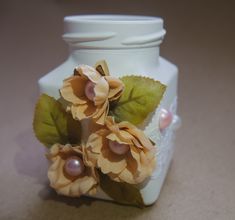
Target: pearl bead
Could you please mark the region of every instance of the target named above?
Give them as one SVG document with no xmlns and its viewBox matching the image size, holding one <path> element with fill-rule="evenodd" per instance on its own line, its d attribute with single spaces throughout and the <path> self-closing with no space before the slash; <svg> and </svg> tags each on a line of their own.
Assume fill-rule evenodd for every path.
<svg viewBox="0 0 235 220">
<path fill-rule="evenodd" d="M 93 82 L 89 81 L 86 83 L 85 90 L 85 94 L 88 99 L 92 101 L 94 100 L 95 95 L 95 91 L 94 90 L 95 84 Z"/>
<path fill-rule="evenodd" d="M 64 168 L 65 171 L 69 176 L 76 177 L 82 174 L 84 170 L 85 169 L 84 164 L 81 158 L 77 156 L 73 156 L 73 157 L 68 158 L 65 163 Z"/>
<path fill-rule="evenodd" d="M 113 141 L 109 140 L 109 147 L 112 152 L 119 155 L 123 155 L 127 153 L 128 152 L 130 148 L 129 145 L 125 144 L 121 144 L 115 141 Z"/>
<path fill-rule="evenodd" d="M 160 131 L 163 131 L 165 129 L 171 124 L 173 117 L 171 112 L 165 109 L 161 109 L 159 123 Z"/>
<path fill-rule="evenodd" d="M 174 116 L 172 120 L 173 129 L 176 130 L 181 127 L 182 122 L 180 117 L 178 115 L 174 115 Z"/>
</svg>

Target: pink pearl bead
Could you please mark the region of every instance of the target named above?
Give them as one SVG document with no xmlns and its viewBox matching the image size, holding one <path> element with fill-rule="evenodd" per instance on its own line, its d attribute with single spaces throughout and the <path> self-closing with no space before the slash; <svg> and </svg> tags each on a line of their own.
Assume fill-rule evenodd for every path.
<svg viewBox="0 0 235 220">
<path fill-rule="evenodd" d="M 160 118 L 159 123 L 160 131 L 163 131 L 165 129 L 171 124 L 173 117 L 171 112 L 165 109 L 161 109 Z"/>
<path fill-rule="evenodd" d="M 73 156 L 73 157 L 68 158 L 65 163 L 64 168 L 65 171 L 69 176 L 76 177 L 82 174 L 84 170 L 85 169 L 84 164 L 81 158 L 77 156 Z"/>
<path fill-rule="evenodd" d="M 89 100 L 93 101 L 95 96 L 95 91 L 94 90 L 95 84 L 93 82 L 89 81 L 88 81 L 85 87 L 85 94 Z"/>
<path fill-rule="evenodd" d="M 109 140 L 109 147 L 112 152 L 119 155 L 123 155 L 127 153 L 128 152 L 130 148 L 129 145 L 123 144 L 117 143 L 119 142 Z"/>
</svg>

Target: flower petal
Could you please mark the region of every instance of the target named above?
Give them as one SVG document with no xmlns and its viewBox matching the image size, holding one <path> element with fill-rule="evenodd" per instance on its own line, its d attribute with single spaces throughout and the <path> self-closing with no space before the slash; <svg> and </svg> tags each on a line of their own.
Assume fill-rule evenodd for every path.
<svg viewBox="0 0 235 220">
<path fill-rule="evenodd" d="M 83 104 L 86 102 L 86 98 L 84 98 L 85 94 L 85 92 L 84 94 L 86 82 L 89 81 L 85 78 L 80 76 L 73 76 L 65 80 L 64 81 L 63 86 L 60 90 L 61 95 L 65 100 L 74 104 Z"/>
<path fill-rule="evenodd" d="M 92 116 L 95 112 L 96 111 L 96 107 L 90 102 L 88 102 L 82 105 L 72 105 L 70 109 L 74 119 L 82 120 L 83 119 L 87 118 L 92 117 Z"/>
<path fill-rule="evenodd" d="M 65 162 L 63 160 L 62 161 L 58 155 L 55 160 L 51 166 L 50 167 L 48 171 L 48 178 L 50 179 L 50 183 L 51 187 L 56 188 L 63 187 L 69 184 L 70 182 L 71 181 L 66 178 L 65 177 L 63 173 L 63 169 Z"/>
<path fill-rule="evenodd" d="M 107 81 L 106 81 L 104 77 L 101 77 L 97 82 L 94 88 L 95 95 L 94 100 L 96 106 L 103 104 L 108 98 L 109 90 L 109 85 Z"/>
<path fill-rule="evenodd" d="M 85 194 L 96 184 L 96 180 L 93 177 L 85 176 L 81 178 L 79 178 L 72 183 L 70 187 L 70 195 L 73 196 L 79 196 L 83 194 Z"/>
<path fill-rule="evenodd" d="M 124 170 L 127 164 L 125 159 L 123 159 L 119 161 L 110 161 L 109 158 L 105 158 L 102 156 L 101 155 L 98 159 L 97 163 L 99 168 L 101 169 L 102 173 L 106 174 L 111 172 L 112 173 L 116 174 L 122 172 L 122 170 Z"/>
<path fill-rule="evenodd" d="M 90 135 L 87 142 L 87 146 L 85 146 L 91 150 L 89 151 L 92 151 L 94 153 L 98 153 L 96 154 L 100 153 L 103 143 L 103 137 L 97 134 L 98 133 L 94 133 Z"/>
<path fill-rule="evenodd" d="M 105 60 L 101 60 L 99 61 L 95 64 L 95 68 L 101 75 L 102 76 L 107 76 L 109 75 L 109 71 L 108 66 Z"/>
<path fill-rule="evenodd" d="M 123 85 L 122 81 L 115 77 L 109 76 L 107 76 L 105 77 L 109 85 L 110 90 L 109 91 L 109 95 L 108 97 L 110 101 L 113 101 L 118 99 L 121 95 L 124 89 L 124 83 Z"/>
<path fill-rule="evenodd" d="M 134 129 L 128 129 L 128 132 L 133 135 L 136 139 L 143 147 L 148 149 L 151 150 L 155 147 L 153 145 L 152 142 L 148 139 L 150 138 L 147 138 L 143 131 L 140 130 L 136 128 Z"/>
<path fill-rule="evenodd" d="M 123 182 L 126 182 L 130 184 L 136 184 L 136 182 L 134 178 L 134 174 L 129 170 L 128 169 L 124 169 L 119 175 L 119 179 Z"/>
<path fill-rule="evenodd" d="M 124 156 L 117 155 L 111 152 L 108 145 L 108 141 L 107 139 L 103 139 L 103 144 L 100 155 L 98 158 L 97 163 L 98 166 L 104 174 L 110 173 L 120 173 L 127 165 L 127 163 Z"/>
<path fill-rule="evenodd" d="M 80 65 L 75 69 L 75 73 L 73 74 L 78 75 L 85 76 L 91 81 L 95 83 L 99 82 L 98 81 L 101 77 L 100 73 L 96 71 L 93 67 L 86 65 L 82 64 Z"/>
<path fill-rule="evenodd" d="M 95 120 L 97 124 L 103 125 L 105 122 L 106 117 L 108 113 L 109 107 L 109 103 L 107 99 L 105 102 L 105 104 L 104 102 L 101 106 L 97 106 L 96 110 L 92 116 Z"/>
<path fill-rule="evenodd" d="M 109 134 L 109 136 L 108 134 L 106 138 L 110 140 L 115 141 L 121 144 L 127 144 L 127 145 L 131 144 L 131 141 L 128 141 L 128 139 L 122 140 L 124 139 L 120 139 L 117 135 L 118 134 L 112 133 Z"/>
</svg>

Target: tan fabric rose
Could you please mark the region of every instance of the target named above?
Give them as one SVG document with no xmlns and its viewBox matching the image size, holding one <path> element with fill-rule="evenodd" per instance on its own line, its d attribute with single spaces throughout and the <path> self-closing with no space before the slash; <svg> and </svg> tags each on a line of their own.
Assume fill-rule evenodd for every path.
<svg viewBox="0 0 235 220">
<path fill-rule="evenodd" d="M 118 182 L 126 182 L 132 184 L 137 184 L 142 182 L 151 175 L 155 167 L 155 161 L 156 163 L 155 154 L 156 150 L 150 140 L 146 137 L 144 133 L 133 125 L 128 122 L 115 123 L 113 118 L 108 116 L 106 120 L 105 127 L 90 135 L 87 142 L 86 149 L 89 160 L 96 166 L 101 169 L 103 173 L 108 175 L 114 180 Z M 129 147 L 129 150 L 125 153 L 121 155 L 114 153 L 110 146 L 110 142 L 113 143 L 123 144 Z"/>
<path fill-rule="evenodd" d="M 48 176 L 50 183 L 51 187 L 55 189 L 59 195 L 60 194 L 72 197 L 78 197 L 84 194 L 91 194 L 91 195 L 96 193 L 96 188 L 98 184 L 98 177 L 96 173 L 95 168 L 91 166 L 92 164 L 87 161 L 85 156 L 81 147 L 77 146 L 78 147 L 73 147 L 70 145 L 64 145 L 56 144 L 51 147 L 50 152 L 47 157 L 52 163 L 48 171 Z M 77 156 L 83 160 L 85 167 L 84 171 L 80 176 L 76 177 L 72 177 L 67 174 L 64 168 L 65 167 L 66 159 L 73 157 L 73 156 Z"/>
<path fill-rule="evenodd" d="M 86 65 L 79 65 L 74 71 L 74 75 L 64 80 L 63 86 L 60 90 L 61 96 L 69 103 L 67 108 L 72 114 L 74 119 L 81 120 L 87 118 L 92 118 L 99 124 L 103 125 L 109 109 L 109 102 L 117 99 L 121 96 L 124 86 L 121 80 L 111 76 L 109 76 L 109 72 L 106 63 L 103 61 L 96 64 L 96 68 L 91 67 Z M 90 94 L 88 97 L 87 93 Z"/>
</svg>

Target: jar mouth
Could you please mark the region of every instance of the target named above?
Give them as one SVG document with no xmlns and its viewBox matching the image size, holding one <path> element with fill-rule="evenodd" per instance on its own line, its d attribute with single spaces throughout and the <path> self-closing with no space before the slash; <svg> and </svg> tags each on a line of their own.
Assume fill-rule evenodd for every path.
<svg viewBox="0 0 235 220">
<path fill-rule="evenodd" d="M 65 22 L 74 22 L 93 23 L 134 23 L 138 24 L 145 23 L 155 23 L 162 22 L 162 19 L 158 17 L 149 16 L 133 15 L 117 15 L 101 14 L 99 15 L 80 15 L 66 16 L 64 19 Z"/>
</svg>

